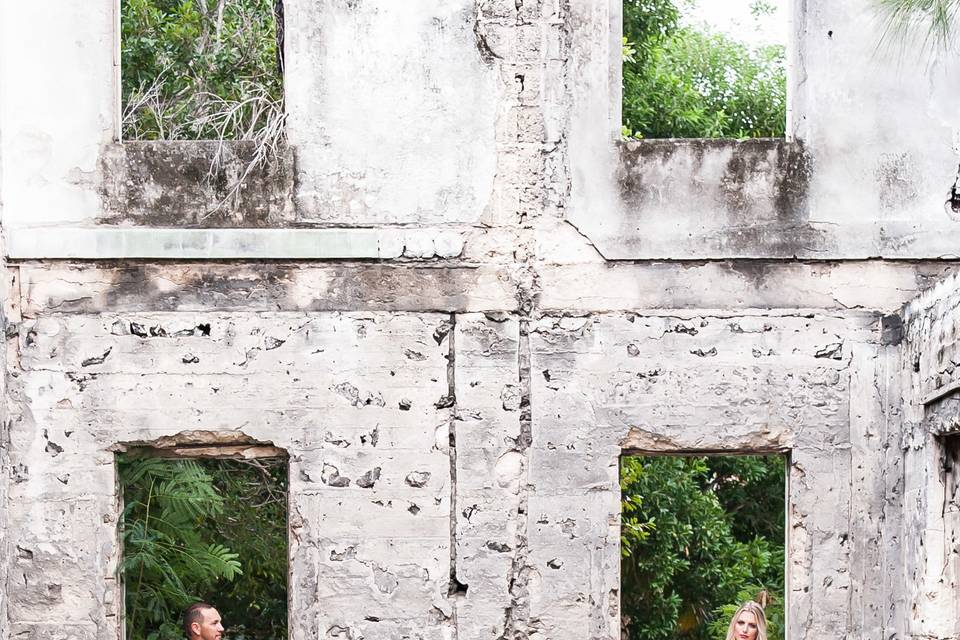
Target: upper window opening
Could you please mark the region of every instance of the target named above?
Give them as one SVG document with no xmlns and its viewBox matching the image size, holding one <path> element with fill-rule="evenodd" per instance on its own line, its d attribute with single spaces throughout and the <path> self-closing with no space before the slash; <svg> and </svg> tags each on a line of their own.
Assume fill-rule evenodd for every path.
<svg viewBox="0 0 960 640">
<path fill-rule="evenodd" d="M 623 54 L 622 120 L 623 136 L 641 138 L 741 138 L 784 137 L 786 124 L 786 84 L 787 0 L 623 0 Z"/>
<path fill-rule="evenodd" d="M 287 637 L 287 586 L 288 562 L 287 511 L 288 464 L 286 458 L 226 459 L 166 459 L 133 454 L 118 455 L 118 477 L 123 498 L 121 525 L 126 640 L 184 640 L 181 613 L 196 601 L 210 603 L 220 615 L 227 636 L 247 640 L 274 640 Z"/>
<path fill-rule="evenodd" d="M 282 135 L 283 113 L 283 16 L 281 0 L 120 0 L 121 44 L 122 139 L 129 140 L 256 140 L 271 145 Z"/>
<path fill-rule="evenodd" d="M 784 615 L 786 464 L 782 455 L 704 456 L 633 456 L 620 458 L 621 505 L 621 637 L 625 640 L 723 640 L 746 602 L 760 603 L 768 640 L 784 640 Z"/>
</svg>

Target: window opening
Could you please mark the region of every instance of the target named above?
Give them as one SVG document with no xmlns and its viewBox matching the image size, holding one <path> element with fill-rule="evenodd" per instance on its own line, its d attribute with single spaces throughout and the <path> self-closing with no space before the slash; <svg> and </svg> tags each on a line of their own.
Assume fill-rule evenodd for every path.
<svg viewBox="0 0 960 640">
<path fill-rule="evenodd" d="M 121 528 L 126 640 L 183 640 L 180 617 L 184 609 L 197 601 L 211 603 L 221 616 L 228 636 L 245 640 L 272 640 L 287 637 L 287 586 L 288 564 L 287 510 L 288 467 L 286 458 L 276 457 L 248 459 L 167 459 L 133 452 L 118 455 L 117 466 L 123 501 Z"/>
<path fill-rule="evenodd" d="M 283 127 L 283 8 L 280 0 L 120 0 L 120 16 L 122 140 L 254 140 L 268 148 L 281 140 Z"/>
<path fill-rule="evenodd" d="M 624 137 L 649 138 L 743 138 L 784 137 L 786 124 L 786 84 L 787 0 L 623 0 L 623 45 L 622 128 Z"/>
<path fill-rule="evenodd" d="M 764 605 L 768 640 L 783 640 L 785 615 L 786 461 L 783 455 L 691 456 L 622 456 L 620 463 L 621 509 L 621 635 L 624 640 L 724 640 L 732 618 L 741 604 L 752 600 Z"/>
</svg>

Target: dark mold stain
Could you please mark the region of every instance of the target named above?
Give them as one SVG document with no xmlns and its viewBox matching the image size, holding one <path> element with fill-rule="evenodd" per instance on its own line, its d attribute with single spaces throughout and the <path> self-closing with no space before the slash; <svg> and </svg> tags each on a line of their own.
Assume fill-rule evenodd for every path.
<svg viewBox="0 0 960 640">
<path fill-rule="evenodd" d="M 726 139 L 625 140 L 620 146 L 620 162 L 616 176 L 621 201 L 628 216 L 637 217 L 665 202 L 674 207 L 690 206 L 691 212 L 701 211 L 704 216 L 720 214 L 723 218 L 721 229 L 703 239 L 704 243 L 719 250 L 736 254 L 763 254 L 769 257 L 792 257 L 822 248 L 825 243 L 824 233 L 809 225 L 808 195 L 813 168 L 812 161 L 802 142 L 789 142 L 783 139 L 730 140 Z M 709 167 L 722 159 L 727 159 L 719 178 Z M 623 225 L 628 234 L 636 229 L 628 219 Z"/>
<path fill-rule="evenodd" d="M 104 214 L 97 221 L 104 224 L 130 224 L 149 227 L 211 228 L 257 228 L 287 226 L 293 222 L 293 154 L 287 148 L 272 162 L 262 163 L 247 171 L 254 157 L 256 144 L 250 141 L 138 141 L 110 145 L 102 152 L 101 171 L 104 177 L 100 191 Z"/>
<path fill-rule="evenodd" d="M 881 322 L 881 344 L 887 346 L 893 346 L 901 344 L 904 337 L 904 326 L 902 317 L 898 314 L 890 314 L 882 317 Z"/>
<path fill-rule="evenodd" d="M 476 47 L 482 61 L 487 65 L 492 65 L 497 60 L 502 57 L 494 51 L 489 42 L 480 21 L 474 21 L 474 34 Z"/>
<path fill-rule="evenodd" d="M 52 295 L 35 301 L 37 308 L 54 309 L 59 313 L 132 313 L 194 310 L 215 308 L 219 311 L 252 310 L 289 311 L 346 311 L 367 310 L 422 311 L 425 298 L 431 300 L 431 309 L 455 312 L 471 307 L 470 293 L 485 274 L 472 267 L 441 267 L 417 268 L 404 265 L 366 264 L 361 268 L 351 265 L 318 266 L 280 262 L 197 264 L 192 262 L 162 263 L 103 261 L 95 267 L 109 285 L 102 292 L 88 295 Z M 505 308 L 515 309 L 515 285 L 510 274 L 501 271 L 500 292 Z M 321 274 L 326 285 L 306 298 L 304 285 L 312 280 L 314 272 Z M 142 338 L 151 337 L 149 327 L 132 317 L 129 333 Z M 451 327 L 437 327 L 434 338 L 441 345 Z M 206 321 L 196 327 L 194 335 L 209 335 L 212 326 Z M 25 347 L 30 347 L 36 340 L 25 331 L 20 331 Z M 74 268 L 81 271 L 92 267 L 67 267 L 63 274 L 66 279 Z"/>
</svg>

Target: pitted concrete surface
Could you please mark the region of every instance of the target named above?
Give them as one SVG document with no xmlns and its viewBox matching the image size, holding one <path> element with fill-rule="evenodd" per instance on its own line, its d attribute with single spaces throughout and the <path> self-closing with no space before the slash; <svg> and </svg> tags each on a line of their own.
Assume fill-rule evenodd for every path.
<svg viewBox="0 0 960 640">
<path fill-rule="evenodd" d="M 118 640 L 122 626 L 115 452 L 132 447 L 280 448 L 290 456 L 290 634 L 293 639 L 613 640 L 619 636 L 619 456 L 634 453 L 784 453 L 788 459 L 788 638 L 948 639 L 960 633 L 956 462 L 960 232 L 951 197 L 956 180 L 956 83 L 944 82 L 959 60 L 891 64 L 874 46 L 881 34 L 869 0 L 794 3 L 789 140 L 621 142 L 619 136 L 620 1 L 490 0 L 431 2 L 287 0 L 287 146 L 276 162 L 247 176 L 245 191 L 230 190 L 251 151 L 245 142 L 225 141 L 219 171 L 205 171 L 217 143 L 117 143 L 112 0 L 0 4 L 0 202 L 4 233 L 4 398 L 0 447 L 0 640 Z M 229 254 L 198 252 L 227 240 Z"/>
</svg>

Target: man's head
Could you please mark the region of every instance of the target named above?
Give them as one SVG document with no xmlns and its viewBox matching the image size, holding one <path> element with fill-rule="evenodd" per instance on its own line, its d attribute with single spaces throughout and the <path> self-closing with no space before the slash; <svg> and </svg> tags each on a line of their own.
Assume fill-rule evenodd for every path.
<svg viewBox="0 0 960 640">
<path fill-rule="evenodd" d="M 221 617 L 217 610 L 209 604 L 200 602 L 192 605 L 185 610 L 183 616 L 183 629 L 187 640 L 221 640 L 224 628 L 221 623 Z"/>
</svg>

